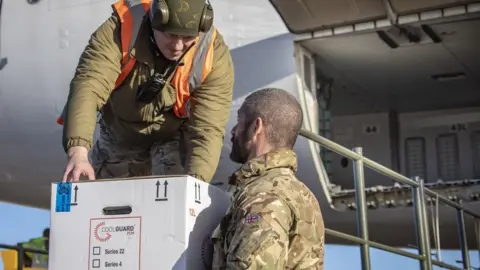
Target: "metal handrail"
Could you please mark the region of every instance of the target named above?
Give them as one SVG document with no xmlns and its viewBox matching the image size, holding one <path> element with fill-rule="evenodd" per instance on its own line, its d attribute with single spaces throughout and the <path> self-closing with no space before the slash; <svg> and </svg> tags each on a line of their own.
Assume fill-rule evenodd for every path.
<svg viewBox="0 0 480 270">
<path fill-rule="evenodd" d="M 467 243 L 464 214 L 468 214 L 476 219 L 480 219 L 480 215 L 470 210 L 464 208 L 462 204 L 454 202 L 443 196 L 435 192 L 424 187 L 423 179 L 416 177 L 414 181 L 390 169 L 367 158 L 363 157 L 361 147 L 356 147 L 352 151 L 338 144 L 312 132 L 302 129 L 299 135 L 317 143 L 321 146 L 329 149 L 343 156 L 351 159 L 354 163 L 354 175 L 355 191 L 357 222 L 357 230 L 360 237 L 357 237 L 333 230 L 329 229 L 325 230 L 326 234 L 359 244 L 361 253 L 362 270 L 371 270 L 369 247 L 373 247 L 402 256 L 412 258 L 419 261 L 421 270 L 431 270 L 433 265 L 456 270 L 462 270 L 460 268 L 432 259 L 431 255 L 429 237 L 429 229 L 426 211 L 425 194 L 436 198 L 443 203 L 452 207 L 456 208 L 459 231 L 459 238 L 461 246 L 463 269 L 471 269 Z M 375 242 L 369 240 L 368 234 L 367 211 L 365 193 L 364 172 L 364 165 L 397 181 L 406 185 L 412 186 L 413 190 L 412 194 L 413 204 L 415 211 L 415 225 L 418 245 L 419 255 L 415 254 L 393 247 Z"/>
<path fill-rule="evenodd" d="M 395 180 L 406 185 L 409 185 L 413 187 L 419 187 L 419 183 L 416 182 L 407 177 L 396 172 L 376 162 L 354 152 L 336 143 L 316 134 L 303 129 L 300 131 L 300 135 L 317 143 L 324 147 L 329 149 L 343 156 L 351 159 L 355 161 L 361 160 L 366 166 Z M 467 215 L 468 214 L 477 219 L 480 219 L 480 215 L 470 210 L 464 208 L 459 204 L 425 187 L 425 193 L 430 196 L 434 197 L 438 196 L 438 199 L 442 202 L 457 209 L 463 209 Z"/>
<path fill-rule="evenodd" d="M 377 249 L 396 254 L 401 256 L 406 257 L 417 260 L 424 260 L 424 256 L 416 254 L 393 247 L 386 245 L 373 241 L 368 241 L 359 237 L 357 237 L 341 232 L 326 228 L 325 231 L 326 234 L 334 237 L 342 239 L 359 244 L 366 244 Z M 445 263 L 437 260 L 432 260 L 432 263 L 440 267 L 446 268 L 454 270 L 461 270 L 463 269 Z"/>
<path fill-rule="evenodd" d="M 37 254 L 49 255 L 47 251 L 29 248 L 25 248 L 20 242 L 16 245 L 17 246 L 13 245 L 0 244 L 0 249 L 14 250 L 17 251 L 17 269 L 19 270 L 23 270 L 24 268 L 24 252 L 29 252 Z"/>
</svg>

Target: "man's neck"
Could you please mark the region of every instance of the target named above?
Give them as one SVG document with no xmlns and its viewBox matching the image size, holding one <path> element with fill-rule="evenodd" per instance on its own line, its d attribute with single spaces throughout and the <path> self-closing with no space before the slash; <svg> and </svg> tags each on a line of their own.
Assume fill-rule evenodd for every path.
<svg viewBox="0 0 480 270">
<path fill-rule="evenodd" d="M 252 151 L 248 159 L 249 160 L 253 159 L 257 157 L 262 156 L 274 150 L 269 144 L 263 144 L 265 145 L 261 145 L 257 147 L 256 147 L 254 151 Z"/>
</svg>

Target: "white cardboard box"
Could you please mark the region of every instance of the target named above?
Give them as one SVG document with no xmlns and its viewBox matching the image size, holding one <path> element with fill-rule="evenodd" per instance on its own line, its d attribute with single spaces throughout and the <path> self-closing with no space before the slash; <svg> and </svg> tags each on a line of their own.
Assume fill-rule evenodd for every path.
<svg viewBox="0 0 480 270">
<path fill-rule="evenodd" d="M 210 269 L 211 265 L 212 248 L 210 240 L 211 234 L 224 215 L 230 203 L 230 195 L 214 186 L 188 176 L 161 177 L 94 181 L 86 181 L 75 183 L 52 183 L 49 270 L 89 270 L 104 269 L 127 270 L 197 269 Z"/>
</svg>

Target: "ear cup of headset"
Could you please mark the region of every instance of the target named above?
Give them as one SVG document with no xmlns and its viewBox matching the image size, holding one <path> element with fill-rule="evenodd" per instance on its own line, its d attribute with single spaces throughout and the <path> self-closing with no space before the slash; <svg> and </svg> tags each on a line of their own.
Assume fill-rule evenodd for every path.
<svg viewBox="0 0 480 270">
<path fill-rule="evenodd" d="M 169 19 L 169 11 L 167 3 L 163 0 L 154 0 L 152 1 L 156 1 L 155 10 L 153 10 L 152 26 L 155 28 L 160 28 L 168 23 Z"/>
<path fill-rule="evenodd" d="M 211 28 L 213 24 L 213 20 L 214 14 L 213 9 L 209 3 L 207 2 L 202 13 L 202 14 L 199 25 L 199 31 L 202 32 L 206 32 Z"/>
</svg>

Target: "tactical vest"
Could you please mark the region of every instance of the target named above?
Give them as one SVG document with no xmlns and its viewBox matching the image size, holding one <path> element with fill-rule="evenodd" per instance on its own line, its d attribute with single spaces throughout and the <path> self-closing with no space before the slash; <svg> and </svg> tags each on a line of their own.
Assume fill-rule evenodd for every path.
<svg viewBox="0 0 480 270">
<path fill-rule="evenodd" d="M 191 93 L 200 86 L 211 71 L 213 66 L 214 46 L 213 46 L 216 35 L 216 29 L 212 26 L 208 32 L 200 34 L 195 40 L 195 44 L 186 54 L 183 59 L 185 65 L 179 65 L 176 70 L 170 82 L 170 83 L 176 90 L 176 101 L 173 107 L 174 114 L 180 118 L 186 118 L 190 117 L 191 100 L 190 99 Z M 151 0 L 120 0 L 112 5 L 113 10 L 115 11 L 120 19 L 122 55 L 122 70 L 116 81 L 114 90 L 118 88 L 135 66 L 136 59 L 132 57 L 131 51 L 135 43 L 145 15 L 149 12 Z M 66 114 L 65 105 L 61 114 L 57 120 L 58 124 L 62 125 Z"/>
</svg>

